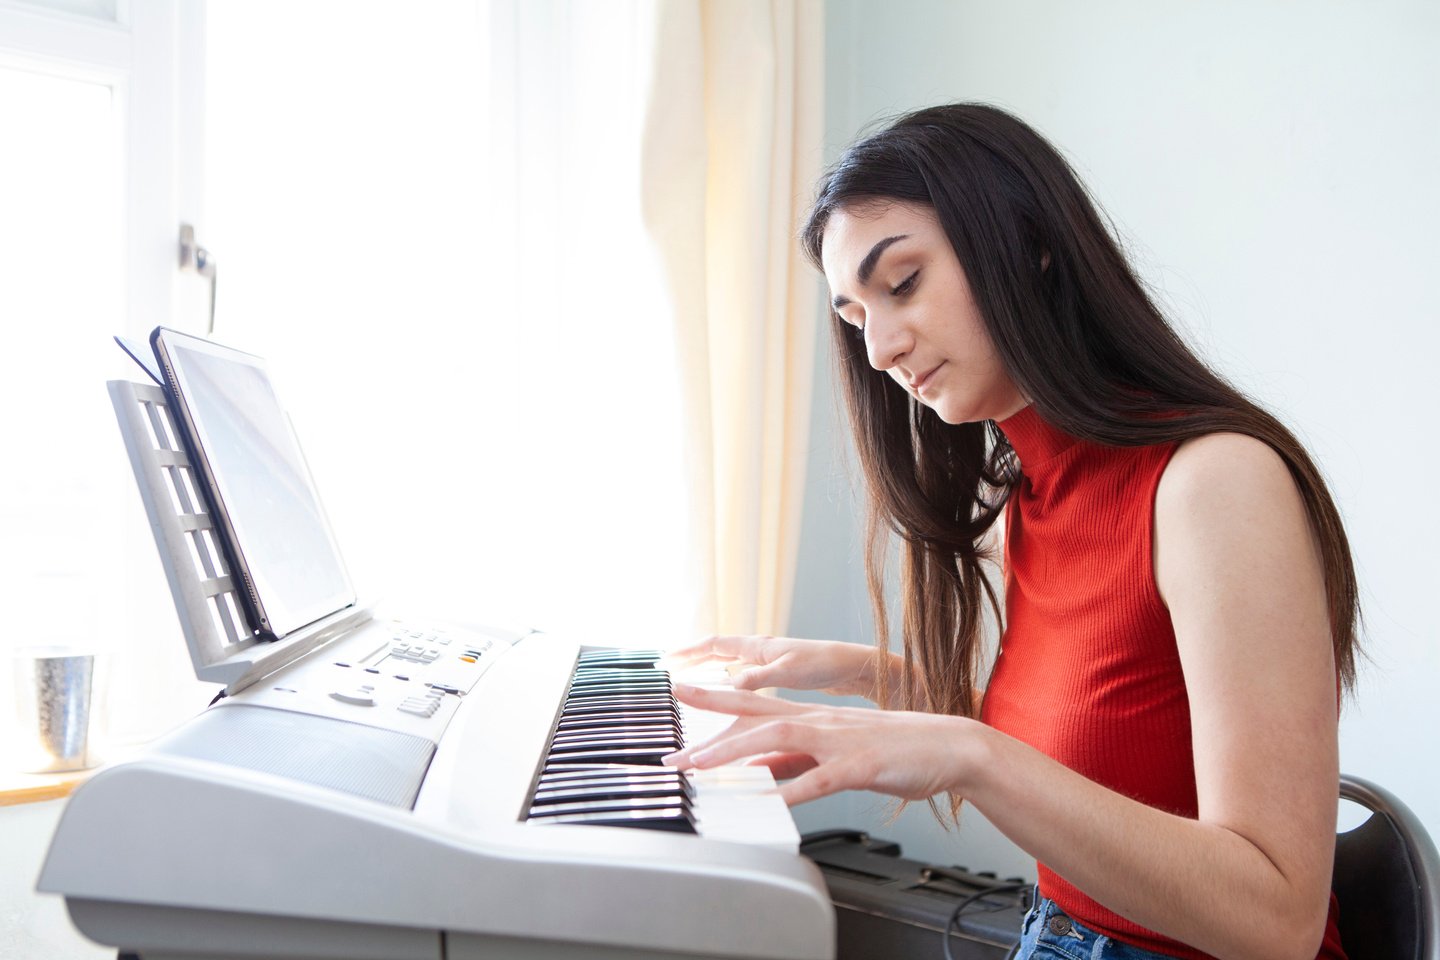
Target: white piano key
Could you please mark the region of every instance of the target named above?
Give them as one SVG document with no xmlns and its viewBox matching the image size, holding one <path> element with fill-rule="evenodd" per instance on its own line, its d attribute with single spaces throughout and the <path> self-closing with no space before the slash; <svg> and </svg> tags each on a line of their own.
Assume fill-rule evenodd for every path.
<svg viewBox="0 0 1440 960">
<path fill-rule="evenodd" d="M 776 791 L 776 783 L 768 767 L 739 763 L 716 768 L 688 773 L 696 789 L 695 809 L 697 831 L 706 838 L 751 844 L 787 852 L 797 852 L 801 838 L 788 807 Z M 687 745 L 699 744 L 724 731 L 735 717 L 682 705 L 682 727 Z M 731 689 L 729 673 L 720 665 L 702 665 L 674 672 L 672 676 L 679 682 L 714 689 Z"/>
</svg>

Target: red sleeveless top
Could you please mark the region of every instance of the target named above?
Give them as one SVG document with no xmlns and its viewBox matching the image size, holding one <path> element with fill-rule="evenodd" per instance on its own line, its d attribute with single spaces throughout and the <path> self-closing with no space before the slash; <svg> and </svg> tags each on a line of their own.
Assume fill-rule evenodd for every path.
<svg viewBox="0 0 1440 960">
<path fill-rule="evenodd" d="M 1019 456 L 1023 477 L 1007 505 L 1005 553 L 1005 632 L 983 704 L 982 721 L 1025 742 L 1095 782 L 1154 807 L 1191 819 L 1198 816 L 1188 700 L 1172 624 L 1153 577 L 1154 499 L 1159 480 L 1175 449 L 1175 444 L 1124 448 L 1095 445 L 1062 434 L 1028 407 L 998 425 Z M 1208 955 L 1131 922 L 1102 906 L 1042 864 L 1037 867 L 1041 891 L 1077 922 L 1117 940 L 1176 957 L 1204 960 Z M 1334 896 L 1319 959 L 1342 958 Z"/>
</svg>

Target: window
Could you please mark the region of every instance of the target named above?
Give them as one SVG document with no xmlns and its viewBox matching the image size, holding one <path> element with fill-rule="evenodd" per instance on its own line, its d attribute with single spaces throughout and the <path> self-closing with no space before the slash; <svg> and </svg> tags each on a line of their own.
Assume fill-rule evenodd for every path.
<svg viewBox="0 0 1440 960">
<path fill-rule="evenodd" d="M 269 358 L 364 600 L 392 601 L 381 610 L 539 627 L 592 639 L 677 641 L 694 609 L 680 532 L 686 529 L 678 390 L 671 331 L 638 205 L 638 152 L 647 51 L 637 9 L 554 0 L 452 0 L 414 7 L 336 2 L 205 4 L 177 0 L 0 2 L 0 114 L 13 146 L 0 157 L 0 244 L 6 280 L 0 291 L 10 350 L 3 391 L 8 469 L 0 472 L 0 594 L 12 626 L 5 644 L 57 641 L 91 644 L 108 654 L 111 739 L 152 737 L 204 706 L 214 687 L 197 683 L 102 382 L 143 376 L 109 339 L 116 332 L 143 339 L 157 323 L 203 333 L 209 308 L 207 285 L 178 269 L 178 228 L 188 222 L 221 267 L 215 338 Z"/>
<path fill-rule="evenodd" d="M 177 93 L 196 63 L 185 55 L 188 39 L 199 35 L 195 9 L 176 3 L 55 0 L 0 6 L 0 118 L 8 145 L 0 154 L 0 259 L 4 265 L 0 296 L 8 363 L 0 383 L 6 468 L 0 472 L 0 608 L 6 611 L 5 647 L 51 643 L 81 644 L 100 652 L 110 697 L 110 734 L 121 739 L 147 736 L 204 704 L 193 680 L 186 699 L 188 664 L 175 619 L 104 387 L 104 380 L 137 373 L 110 340 L 117 333 L 140 335 L 158 322 L 178 323 L 175 238 L 185 202 L 179 176 L 187 122 Z M 153 697 L 157 684 L 175 690 L 175 696 Z"/>
</svg>

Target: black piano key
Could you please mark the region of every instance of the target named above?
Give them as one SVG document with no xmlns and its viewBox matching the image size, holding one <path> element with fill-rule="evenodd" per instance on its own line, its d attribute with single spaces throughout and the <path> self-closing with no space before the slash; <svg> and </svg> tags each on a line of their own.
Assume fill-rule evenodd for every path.
<svg viewBox="0 0 1440 960">
<path fill-rule="evenodd" d="M 678 713 L 679 708 L 678 703 L 669 697 L 643 697 L 608 696 L 572 700 L 567 703 L 562 718 L 574 715 L 599 713 L 607 710 L 624 714 L 661 715 Z"/>
<path fill-rule="evenodd" d="M 557 725 L 555 737 L 583 735 L 588 732 L 601 733 L 609 731 L 631 731 L 641 734 L 671 733 L 680 731 L 680 726 L 665 714 L 653 717 L 616 716 L 610 717 L 591 714 L 579 719 L 583 722 L 577 723 L 568 723 L 564 721 Z"/>
<path fill-rule="evenodd" d="M 666 712 L 673 713 L 679 710 L 678 703 L 671 697 L 646 697 L 619 695 L 612 695 L 599 697 L 574 699 L 567 702 L 562 716 L 601 712 L 605 710 L 624 713 L 657 713 Z"/>
<path fill-rule="evenodd" d="M 655 728 L 657 732 L 645 733 L 638 733 L 632 730 L 598 731 L 585 731 L 574 735 L 558 736 L 552 741 L 550 754 L 563 750 L 573 752 L 574 748 L 588 744 L 595 745 L 612 745 L 618 743 L 640 744 L 657 746 L 672 745 L 672 749 L 679 750 L 682 739 L 677 731 L 665 731 Z"/>
<path fill-rule="evenodd" d="M 531 800 L 531 805 L 541 805 L 552 802 L 567 802 L 590 798 L 617 802 L 627 797 L 642 798 L 667 797 L 673 803 L 688 806 L 695 800 L 695 793 L 688 783 L 684 785 L 658 783 L 650 787 L 640 784 L 620 789 L 611 789 L 602 784 L 594 785 L 582 790 L 578 784 L 573 791 L 556 789 L 537 793 Z"/>
<path fill-rule="evenodd" d="M 605 775 L 623 776 L 623 775 L 646 776 L 682 775 L 674 768 L 660 769 L 646 765 L 596 762 L 579 766 L 568 765 L 563 775 L 570 776 L 585 774 L 600 776 Z M 541 779 L 550 774 L 542 772 Z M 561 776 L 558 772 L 555 776 Z"/>
<path fill-rule="evenodd" d="M 668 678 L 670 674 L 666 671 L 652 668 L 647 669 L 634 667 L 614 668 L 579 665 L 574 674 L 575 678 L 590 677 L 613 677 L 630 679 L 645 677 Z"/>
<path fill-rule="evenodd" d="M 552 745 L 569 744 L 586 740 L 605 741 L 658 738 L 675 739 L 683 736 L 681 725 L 667 716 L 661 716 L 656 724 L 636 724 L 626 718 L 611 718 L 605 723 L 580 727 L 558 728 L 552 736 Z"/>
<path fill-rule="evenodd" d="M 530 822 L 541 824 L 566 824 L 622 827 L 661 830 L 693 834 L 697 832 L 693 817 L 687 810 L 678 807 L 642 811 L 566 814 L 549 817 L 533 817 Z"/>
<path fill-rule="evenodd" d="M 648 690 L 644 689 L 630 689 L 603 687 L 572 693 L 566 700 L 566 706 L 591 702 L 597 700 L 621 700 L 639 702 L 674 702 L 674 693 L 667 689 Z"/>
<path fill-rule="evenodd" d="M 617 780 L 602 780 L 581 779 L 546 784 L 536 791 L 531 803 L 539 803 L 544 800 L 581 794 L 654 796 L 663 795 L 670 796 L 678 801 L 682 798 L 687 802 L 695 796 L 694 787 L 687 778 L 679 781 L 663 780 L 648 781 L 627 779 Z"/>
<path fill-rule="evenodd" d="M 552 739 L 552 745 L 559 743 L 571 743 L 587 738 L 614 740 L 629 736 L 638 738 L 649 737 L 679 737 L 681 733 L 679 725 L 675 725 L 626 730 L 617 727 L 612 730 L 604 728 L 592 728 L 559 732 Z"/>
<path fill-rule="evenodd" d="M 675 768 L 646 765 L 618 764 L 609 765 L 594 764 L 573 764 L 560 768 L 544 770 L 537 780 L 537 788 L 544 788 L 582 780 L 619 782 L 636 781 L 654 782 L 659 781 L 681 781 L 688 785 L 689 779 Z"/>
<path fill-rule="evenodd" d="M 674 697 L 672 691 L 666 686 L 647 687 L 643 686 L 630 686 L 598 685 L 596 686 L 572 690 L 567 698 L 567 703 L 606 697 L 650 698 L 665 699 Z"/>
<path fill-rule="evenodd" d="M 565 698 L 567 702 L 579 698 L 592 698 L 598 696 L 627 697 L 656 697 L 660 698 L 673 697 L 673 689 L 668 685 L 594 684 L 596 685 L 584 685 L 570 690 Z"/>
<path fill-rule="evenodd" d="M 634 698 L 638 699 L 649 698 L 665 699 L 674 697 L 673 691 L 668 686 L 653 686 L 594 685 L 570 691 L 566 698 L 567 703 L 583 700 L 605 697 L 620 698 Z"/>
<path fill-rule="evenodd" d="M 690 795 L 673 784 L 636 784 L 627 787 L 617 786 L 577 786 L 559 790 L 544 790 L 535 795 L 530 806 L 552 806 L 558 803 L 579 803 L 585 800 L 613 803 L 629 800 L 645 800 L 648 806 L 656 806 L 650 801 L 662 797 L 670 803 L 678 803 L 682 806 L 690 806 Z"/>
<path fill-rule="evenodd" d="M 682 727 L 663 714 L 655 718 L 657 723 L 636 723 L 634 717 L 611 717 L 604 722 L 569 727 L 558 724 L 553 739 L 572 739 L 583 736 L 611 736 L 629 733 L 640 736 L 675 735 L 680 733 Z"/>
<path fill-rule="evenodd" d="M 617 747 L 564 753 L 553 756 L 548 763 L 553 766 L 561 766 L 567 763 L 612 762 L 660 765 L 661 758 L 675 751 L 668 747 L 633 747 L 629 748 Z"/>
<path fill-rule="evenodd" d="M 553 743 L 549 756 L 553 759 L 563 759 L 564 756 L 578 752 L 604 750 L 664 749 L 673 752 L 680 749 L 680 740 L 677 736 L 640 738 L 636 737 L 601 738 L 559 742 Z"/>
<path fill-rule="evenodd" d="M 678 703 L 664 702 L 637 703 L 622 701 L 598 700 L 572 701 L 561 715 L 562 721 L 583 718 L 592 718 L 610 715 L 621 718 L 636 717 L 674 716 L 678 714 Z"/>
<path fill-rule="evenodd" d="M 546 804 L 537 804 L 530 809 L 530 816 L 534 818 L 581 813 L 621 813 L 629 811 L 666 810 L 679 806 L 683 809 L 688 809 L 687 803 L 678 803 L 675 797 L 628 797 L 606 798 L 598 796 L 569 802 Z"/>
<path fill-rule="evenodd" d="M 677 797 L 694 795 L 688 780 L 647 780 L 631 778 L 606 780 L 580 779 L 541 785 L 535 792 L 534 801 L 538 802 L 543 798 L 566 796 L 587 791 L 618 794 L 629 793 L 656 795 L 663 794 Z"/>
<path fill-rule="evenodd" d="M 637 710 L 649 715 L 673 717 L 678 724 L 680 718 L 679 707 L 653 704 L 626 704 L 622 702 L 597 701 L 583 704 L 577 704 L 567 708 L 563 716 L 567 717 L 574 716 L 623 713 L 622 707 Z"/>
<path fill-rule="evenodd" d="M 544 773 L 537 779 L 536 790 L 562 789 L 573 784 L 661 785 L 675 787 L 687 786 L 689 781 L 686 775 L 673 768 L 646 766 L 634 766 L 634 772 L 615 772 L 588 770 L 577 767 L 569 767 Z"/>
<path fill-rule="evenodd" d="M 615 662 L 632 662 L 637 661 L 653 663 L 660 658 L 661 654 L 658 650 L 641 648 L 633 649 L 611 648 L 582 651 L 577 658 L 582 662 L 594 662 L 598 661 Z"/>
<path fill-rule="evenodd" d="M 627 668 L 631 667 L 655 669 L 655 662 L 662 656 L 658 650 L 637 650 L 635 651 L 609 651 L 589 653 L 581 653 L 577 662 L 584 667 L 595 667 L 599 666 Z"/>
<path fill-rule="evenodd" d="M 609 716 L 603 714 L 578 716 L 562 719 L 557 725 L 557 732 L 604 728 L 618 725 L 638 729 L 661 727 L 673 729 L 677 726 L 669 716 L 654 717 L 617 713 Z"/>
<path fill-rule="evenodd" d="M 561 750 L 572 751 L 577 747 L 669 747 L 673 750 L 680 750 L 680 735 L 677 731 L 639 734 L 626 731 L 615 731 L 615 733 L 598 733 L 598 731 L 588 731 L 588 733 L 573 735 L 573 737 L 556 737 L 550 746 L 550 754 Z"/>
</svg>

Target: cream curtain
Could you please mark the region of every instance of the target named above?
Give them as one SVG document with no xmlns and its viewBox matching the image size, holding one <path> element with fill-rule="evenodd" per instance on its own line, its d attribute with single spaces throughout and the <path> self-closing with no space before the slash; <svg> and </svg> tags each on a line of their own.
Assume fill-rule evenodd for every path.
<svg viewBox="0 0 1440 960">
<path fill-rule="evenodd" d="M 799 252 L 795 234 L 821 167 L 823 128 L 823 8 L 817 0 L 665 0 L 655 6 L 654 60 L 642 146 L 642 201 L 647 229 L 658 247 L 676 327 L 689 458 L 693 560 L 699 593 L 696 627 L 699 632 L 781 633 L 788 619 L 799 531 L 810 409 L 819 283 Z"/>
</svg>

